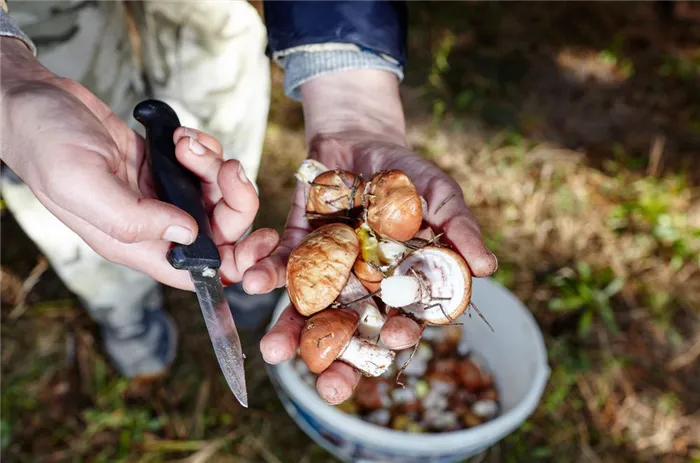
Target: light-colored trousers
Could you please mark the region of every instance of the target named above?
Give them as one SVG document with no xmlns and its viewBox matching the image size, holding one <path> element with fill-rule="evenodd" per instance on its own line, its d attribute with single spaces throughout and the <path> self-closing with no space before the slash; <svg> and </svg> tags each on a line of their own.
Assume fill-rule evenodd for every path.
<svg viewBox="0 0 700 463">
<path fill-rule="evenodd" d="M 258 173 L 270 100 L 269 60 L 265 57 L 266 31 L 258 12 L 246 1 L 97 1 L 12 1 L 10 15 L 37 46 L 37 57 L 45 66 L 58 75 L 76 80 L 88 88 L 133 128 L 143 134 L 142 128 L 131 116 L 134 106 L 145 97 L 154 97 L 167 102 L 176 110 L 182 124 L 211 133 L 222 142 L 225 157 L 239 159 L 253 181 Z M 142 318 L 144 304 L 159 304 L 160 294 L 156 282 L 144 274 L 112 263 L 99 256 L 74 233 L 47 211 L 25 184 L 3 179 L 2 193 L 7 205 L 22 228 L 43 252 L 61 279 L 83 302 L 95 321 L 124 329 Z"/>
</svg>

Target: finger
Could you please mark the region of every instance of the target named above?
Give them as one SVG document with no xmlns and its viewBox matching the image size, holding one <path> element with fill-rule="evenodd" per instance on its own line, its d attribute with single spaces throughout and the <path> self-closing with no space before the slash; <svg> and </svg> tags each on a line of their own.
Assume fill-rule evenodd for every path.
<svg viewBox="0 0 700 463">
<path fill-rule="evenodd" d="M 188 137 L 196 140 L 210 150 L 222 157 L 223 157 L 223 147 L 217 138 L 205 132 L 195 129 L 187 127 L 178 127 L 174 133 L 173 141 L 176 145 L 181 138 Z"/>
<path fill-rule="evenodd" d="M 59 207 L 82 219 L 107 235 L 123 243 L 134 243 L 151 240 L 164 240 L 187 245 L 193 242 L 198 230 L 197 224 L 191 216 L 173 205 L 153 199 L 141 197 L 110 172 L 103 165 L 95 166 L 82 166 L 65 171 L 60 182 L 50 182 L 45 188 L 45 202 L 52 201 Z M 88 200 L 85 196 L 86 191 L 90 192 Z M 82 188 L 73 188 L 78 184 Z"/>
<path fill-rule="evenodd" d="M 201 183 L 202 196 L 209 211 L 221 200 L 222 194 L 217 181 L 218 174 L 223 163 L 223 159 L 220 155 L 209 149 L 192 138 L 186 137 L 182 137 L 177 143 L 175 147 L 176 158 L 182 165 L 196 175 L 199 179 Z"/>
<path fill-rule="evenodd" d="M 260 342 L 260 349 L 264 360 L 269 364 L 275 365 L 291 359 L 296 351 L 301 333 L 305 323 L 305 319 L 297 311 L 291 303 L 282 313 L 274 326 L 263 337 Z"/>
<path fill-rule="evenodd" d="M 220 168 L 224 162 L 222 156 L 206 147 L 193 138 L 187 137 L 183 137 L 175 144 L 175 153 L 178 160 L 182 165 L 197 175 L 202 182 L 210 184 L 216 184 Z"/>
<path fill-rule="evenodd" d="M 336 361 L 331 364 L 324 372 L 320 374 L 317 380 L 316 385 L 317 392 L 324 401 L 332 405 L 337 405 L 350 398 L 361 377 L 360 373 L 349 365 L 342 362 Z"/>
<path fill-rule="evenodd" d="M 217 177 L 217 183 L 220 189 L 223 200 L 216 205 L 212 214 L 211 224 L 214 235 L 215 243 L 231 243 L 239 239 L 251 226 L 259 208 L 259 198 L 254 186 L 248 179 L 241 163 L 236 160 L 229 160 L 222 164 Z"/>
<path fill-rule="evenodd" d="M 49 201 L 44 202 L 45 198 L 41 194 L 39 198 L 50 212 L 69 228 L 77 233 L 95 252 L 111 262 L 134 269 L 150 276 L 163 284 L 180 289 L 192 291 L 194 288 L 187 272 L 174 269 L 166 260 L 166 254 L 171 245 L 167 241 L 158 240 L 135 243 L 123 243 L 108 235 L 77 216 Z"/>
<path fill-rule="evenodd" d="M 261 261 L 248 271 L 248 278 L 246 290 L 252 294 L 263 294 L 285 285 L 286 281 L 285 267 L 290 253 L 297 245 L 312 229 L 305 215 L 305 198 L 303 185 L 298 185 L 280 244 L 270 257 Z"/>
<path fill-rule="evenodd" d="M 380 333 L 380 339 L 387 348 L 394 350 L 399 350 L 406 349 L 415 345 L 420 339 L 422 330 L 418 323 L 411 319 L 398 313 L 397 311 L 393 311 L 388 317 Z"/>
<path fill-rule="evenodd" d="M 494 273 L 498 267 L 497 257 L 490 251 L 482 241 L 481 236 L 473 218 L 469 216 L 455 216 L 446 223 L 443 227 L 446 239 L 452 244 L 465 259 L 474 277 L 486 277 Z"/>
<path fill-rule="evenodd" d="M 483 242 L 478 224 L 465 202 L 461 189 L 458 184 L 444 173 L 439 170 L 427 184 L 423 194 L 428 204 L 428 213 L 425 219 L 431 226 L 443 231 L 448 242 L 450 242 L 465 259 L 475 277 L 487 277 L 497 270 L 497 258 L 486 246 Z"/>
<path fill-rule="evenodd" d="M 225 284 L 237 283 L 244 279 L 246 271 L 257 262 L 266 257 L 274 250 L 279 241 L 279 235 L 275 230 L 269 229 L 258 229 L 234 245 L 229 245 L 219 246 L 222 263 L 220 271 L 221 277 Z"/>
</svg>

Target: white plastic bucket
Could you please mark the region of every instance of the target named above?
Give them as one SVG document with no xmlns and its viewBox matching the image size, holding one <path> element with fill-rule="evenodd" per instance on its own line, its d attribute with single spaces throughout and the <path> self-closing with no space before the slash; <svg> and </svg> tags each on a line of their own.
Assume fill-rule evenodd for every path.
<svg viewBox="0 0 700 463">
<path fill-rule="evenodd" d="M 371 424 L 328 405 L 302 379 L 294 370 L 290 362 L 268 367 L 271 379 L 286 410 L 303 431 L 318 444 L 343 461 L 364 462 L 444 463 L 455 462 L 480 454 L 518 428 L 532 413 L 538 405 L 550 373 L 545 346 L 541 332 L 530 312 L 513 294 L 492 279 L 474 279 L 472 299 L 496 331 L 492 333 L 483 321 L 474 313 L 470 319 L 465 313 L 459 321 L 463 322 L 463 338 L 477 358 L 493 372 L 501 403 L 501 414 L 491 421 L 470 429 L 438 434 L 409 434 Z M 288 306 L 289 300 L 286 291 L 278 304 L 273 320 Z"/>
</svg>

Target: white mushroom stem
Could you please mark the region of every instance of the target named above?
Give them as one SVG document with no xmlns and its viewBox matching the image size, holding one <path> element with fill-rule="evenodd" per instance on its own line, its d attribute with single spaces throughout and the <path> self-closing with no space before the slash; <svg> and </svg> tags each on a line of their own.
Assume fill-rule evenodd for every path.
<svg viewBox="0 0 700 463">
<path fill-rule="evenodd" d="M 494 417 L 498 410 L 498 406 L 495 401 L 491 400 L 481 400 L 476 402 L 472 406 L 472 411 L 475 415 L 480 417 L 489 419 Z"/>
<path fill-rule="evenodd" d="M 353 366 L 366 376 L 376 377 L 382 375 L 392 364 L 395 357 L 395 352 L 360 339 L 352 337 L 341 354 L 338 359 Z"/>
<path fill-rule="evenodd" d="M 383 264 L 393 265 L 400 260 L 400 259 L 408 249 L 407 247 L 400 243 L 393 241 L 383 240 L 378 243 L 379 253 L 380 259 Z"/>
<path fill-rule="evenodd" d="M 380 297 L 384 303 L 391 307 L 404 307 L 422 300 L 424 296 L 421 283 L 415 276 L 409 275 L 398 275 L 386 278 L 382 280 L 380 286 L 381 290 Z"/>
<path fill-rule="evenodd" d="M 311 159 L 305 159 L 301 164 L 295 175 L 298 180 L 304 183 L 308 183 L 313 181 L 320 174 L 329 170 L 326 166 L 318 161 Z"/>
<path fill-rule="evenodd" d="M 376 305 L 373 299 L 368 297 L 369 293 L 356 276 L 352 273 L 346 285 L 341 292 L 337 300 L 342 304 L 346 305 L 347 309 L 354 311 L 359 314 L 360 320 L 357 332 L 362 339 L 373 343 L 377 343 L 381 329 L 385 321 L 385 318 Z"/>
<path fill-rule="evenodd" d="M 408 255 L 395 267 L 391 276 L 383 279 L 380 284 L 381 298 L 388 306 L 399 308 L 419 319 L 429 323 L 441 325 L 449 323 L 461 315 L 467 308 L 471 294 L 471 275 L 465 261 L 456 252 L 449 249 L 432 246 L 426 246 Z"/>
</svg>

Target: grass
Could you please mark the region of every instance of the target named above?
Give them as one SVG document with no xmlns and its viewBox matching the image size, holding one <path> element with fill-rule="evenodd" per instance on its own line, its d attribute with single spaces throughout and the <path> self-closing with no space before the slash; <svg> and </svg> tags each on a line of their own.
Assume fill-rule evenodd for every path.
<svg viewBox="0 0 700 463">
<path fill-rule="evenodd" d="M 493 277 L 511 289 L 532 311 L 545 334 L 553 374 L 539 408 L 524 425 L 491 450 L 487 461 L 621 461 L 700 462 L 700 267 L 700 204 L 697 125 L 700 103 L 697 82 L 697 32 L 681 21 L 665 27 L 650 12 L 651 4 L 599 4 L 545 3 L 447 3 L 438 6 L 414 4 L 409 48 L 412 56 L 403 91 L 411 146 L 458 180 L 490 248 L 499 256 L 499 270 Z M 255 344 L 260 333 L 244 336 L 244 347 L 249 356 L 251 408 L 243 411 L 226 390 L 191 295 L 169 290 L 167 301 L 183 332 L 179 361 L 168 377 L 149 384 L 132 384 L 118 377 L 104 360 L 93 325 L 51 271 L 36 272 L 38 253 L 4 209 L 2 219 L 2 400 L 0 440 L 5 461 L 149 461 L 314 462 L 335 461 L 301 432 L 283 410 L 266 376 Z M 294 185 L 291 175 L 305 155 L 300 106 L 282 97 L 279 72 L 275 71 L 272 109 L 260 179 L 262 209 L 257 225 L 282 228 Z M 64 351 L 67 339 L 76 347 L 69 363 Z"/>
</svg>

